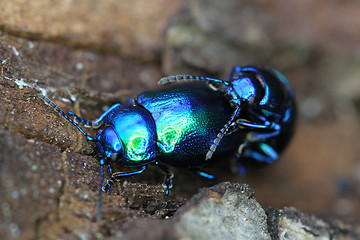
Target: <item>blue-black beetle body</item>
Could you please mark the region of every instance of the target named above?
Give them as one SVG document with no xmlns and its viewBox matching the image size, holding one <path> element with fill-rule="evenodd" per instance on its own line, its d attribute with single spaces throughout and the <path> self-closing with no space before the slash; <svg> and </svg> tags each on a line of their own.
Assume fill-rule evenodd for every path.
<svg viewBox="0 0 360 240">
<path fill-rule="evenodd" d="M 246 139 L 240 143 L 237 155 L 238 160 L 248 159 L 266 163 L 272 163 L 278 158 L 278 154 L 286 147 L 293 134 L 295 126 L 296 110 L 296 106 L 294 92 L 287 79 L 279 72 L 275 69 L 270 67 L 265 68 L 250 66 L 243 67 L 239 66 L 235 66 L 230 73 L 227 81 L 204 77 L 181 75 L 162 78 L 159 83 L 164 84 L 169 82 L 194 81 L 203 81 L 216 92 L 222 92 L 227 98 L 233 108 L 232 116 L 229 120 L 219 132 L 205 158 L 210 159 L 224 136 L 230 135 L 239 130 Z M 244 171 L 239 164 L 240 171 Z"/>
<path fill-rule="evenodd" d="M 111 178 L 102 190 L 108 191 L 116 179 L 144 172 L 150 163 L 157 165 L 166 173 L 166 179 L 164 184 L 167 194 L 171 185 L 172 174 L 163 163 L 178 167 L 186 167 L 193 168 L 195 172 L 212 180 L 213 176 L 200 170 L 208 163 L 221 157 L 235 153 L 238 160 L 249 159 L 269 163 L 273 163 L 287 144 L 293 133 L 295 122 L 295 100 L 293 91 L 287 79 L 275 69 L 250 66 L 245 67 L 235 66 L 231 72 L 227 81 L 211 78 L 185 75 L 162 78 L 158 83 L 163 84 L 176 81 L 202 81 L 206 84 L 193 83 L 177 85 L 161 90 L 142 93 L 130 103 L 124 104 L 115 104 L 105 112 L 93 123 L 92 127 L 100 129 L 96 137 L 92 137 L 85 133 L 77 123 L 81 122 L 90 124 L 69 111 L 69 115 L 76 116 L 74 121 L 43 95 L 39 95 L 79 129 L 88 140 L 96 143 L 95 151 L 100 161 L 103 180 L 103 165 L 108 164 Z M 138 167 L 136 171 L 122 172 L 112 172 L 110 161 L 119 161 L 124 167 Z"/>
</svg>

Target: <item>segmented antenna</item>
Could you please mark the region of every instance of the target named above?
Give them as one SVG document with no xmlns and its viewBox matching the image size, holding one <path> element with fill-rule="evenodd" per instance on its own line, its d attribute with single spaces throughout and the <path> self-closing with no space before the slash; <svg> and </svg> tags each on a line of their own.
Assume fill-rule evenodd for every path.
<svg viewBox="0 0 360 240">
<path fill-rule="evenodd" d="M 53 109 L 59 113 L 66 119 L 71 123 L 86 137 L 88 141 L 96 141 L 96 139 L 87 134 L 77 123 L 73 120 L 63 111 L 54 103 L 47 97 L 41 94 L 38 94 L 38 96 L 42 99 L 48 104 L 52 107 L 53 107 Z"/>
<path fill-rule="evenodd" d="M 212 145 L 210 146 L 210 150 L 208 151 L 206 155 L 205 160 L 206 161 L 212 158 L 213 154 L 216 150 L 217 147 L 222 139 L 228 132 L 231 126 L 235 121 L 236 116 L 238 115 L 240 111 L 240 107 L 237 107 L 234 112 L 231 118 L 230 119 L 224 126 L 217 135 L 217 136 L 214 140 Z"/>
<path fill-rule="evenodd" d="M 219 83 L 223 84 L 227 86 L 229 85 L 229 82 L 223 80 L 212 78 L 199 76 L 185 75 L 178 75 L 174 76 L 170 76 L 161 78 L 157 83 L 162 85 L 168 83 L 174 82 L 193 81 L 205 81 L 211 83 Z"/>
</svg>

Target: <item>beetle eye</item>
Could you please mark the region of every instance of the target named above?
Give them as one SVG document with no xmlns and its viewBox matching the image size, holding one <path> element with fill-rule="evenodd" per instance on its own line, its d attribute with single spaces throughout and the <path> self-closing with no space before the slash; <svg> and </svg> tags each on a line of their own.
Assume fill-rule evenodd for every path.
<svg viewBox="0 0 360 240">
<path fill-rule="evenodd" d="M 107 127 L 97 135 L 97 143 L 96 143 L 101 150 L 101 154 L 106 157 L 116 158 L 115 160 L 119 158 L 123 153 L 123 145 L 121 141 L 112 127 Z"/>
</svg>

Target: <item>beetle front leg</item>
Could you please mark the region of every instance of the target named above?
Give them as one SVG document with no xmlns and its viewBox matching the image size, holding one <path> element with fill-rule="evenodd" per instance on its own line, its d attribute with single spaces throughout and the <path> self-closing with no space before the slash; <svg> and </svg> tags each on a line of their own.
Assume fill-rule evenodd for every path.
<svg viewBox="0 0 360 240">
<path fill-rule="evenodd" d="M 147 168 L 146 164 L 145 166 L 142 166 L 140 170 L 131 172 L 116 172 L 112 174 L 111 173 L 111 177 L 107 182 L 107 184 L 102 188 L 104 192 L 109 192 L 112 186 L 115 182 L 116 180 L 120 180 L 121 178 L 136 175 L 142 173 L 147 169 Z"/>
<path fill-rule="evenodd" d="M 97 129 L 101 127 L 103 122 L 104 118 L 116 108 L 120 106 L 120 104 L 115 104 L 112 106 L 100 116 L 97 120 L 93 121 L 90 121 L 82 118 L 78 116 L 73 112 L 69 111 L 68 114 L 74 117 L 74 121 L 76 124 L 81 123 L 86 128 Z"/>
<path fill-rule="evenodd" d="M 92 128 L 97 129 L 102 126 L 104 119 L 110 114 L 117 108 L 121 106 L 122 105 L 118 103 L 116 104 L 115 104 L 105 111 L 98 119 L 93 122 L 92 127 Z"/>
</svg>

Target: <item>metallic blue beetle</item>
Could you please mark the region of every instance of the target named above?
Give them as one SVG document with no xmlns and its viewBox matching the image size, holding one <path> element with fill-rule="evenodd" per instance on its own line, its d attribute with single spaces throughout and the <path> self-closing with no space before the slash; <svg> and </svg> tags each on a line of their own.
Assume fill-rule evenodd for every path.
<svg viewBox="0 0 360 240">
<path fill-rule="evenodd" d="M 167 195 L 172 185 L 172 174 L 163 163 L 178 167 L 187 167 L 193 169 L 197 174 L 210 179 L 215 178 L 211 175 L 200 170 L 213 161 L 235 153 L 238 160 L 249 159 L 261 162 L 270 163 L 274 162 L 287 144 L 293 133 L 295 121 L 295 102 L 293 90 L 285 77 L 272 67 L 264 68 L 249 66 L 244 67 L 236 66 L 232 70 L 227 81 L 211 78 L 185 75 L 162 78 L 158 84 L 166 84 L 173 81 L 184 82 L 192 81 L 191 83 L 177 84 L 162 90 L 142 93 L 130 103 L 113 105 L 92 124 L 70 112 L 68 113 L 75 117 L 74 121 L 46 97 L 42 95 L 39 96 L 48 103 L 67 119 L 90 141 L 95 142 L 95 153 L 101 164 L 101 187 L 103 180 L 103 168 L 105 164 L 109 166 L 110 179 L 102 189 L 108 192 L 115 181 L 124 177 L 139 174 L 145 171 L 150 163 L 160 167 L 167 174 L 164 185 Z M 110 163 L 118 160 L 123 167 L 136 167 L 136 170 L 127 172 L 113 172 Z M 78 123 L 101 129 L 95 138 L 87 135 Z"/>
</svg>

